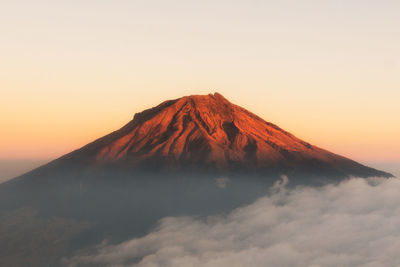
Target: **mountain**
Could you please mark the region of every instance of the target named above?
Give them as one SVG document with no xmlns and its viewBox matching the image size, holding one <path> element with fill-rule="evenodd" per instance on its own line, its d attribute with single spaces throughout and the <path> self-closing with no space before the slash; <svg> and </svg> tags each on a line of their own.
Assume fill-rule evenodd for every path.
<svg viewBox="0 0 400 267">
<path fill-rule="evenodd" d="M 268 193 L 271 185 L 283 175 L 289 176 L 289 185 L 320 185 L 339 182 L 353 175 L 363 177 L 376 176 L 391 177 L 389 173 L 369 168 L 351 160 L 324 150 L 299 139 L 275 125 L 265 121 L 245 109 L 231 103 L 218 93 L 211 95 L 195 95 L 167 101 L 135 115 L 132 121 L 120 129 L 50 163 L 0 185 L 0 266 L 53 266 L 71 266 L 67 260 L 74 255 L 82 255 L 103 243 L 114 244 L 144 235 L 156 227 L 159 220 L 169 216 L 208 216 L 224 213 L 252 202 Z"/>
<path fill-rule="evenodd" d="M 62 165 L 65 163 L 79 165 L 91 170 L 108 166 L 167 172 L 210 170 L 225 173 L 241 171 L 253 173 L 290 174 L 299 174 L 316 175 L 328 177 L 339 177 L 358 176 L 362 177 L 377 176 L 390 177 L 390 174 L 364 166 L 356 162 L 317 147 L 297 138 L 292 134 L 261 118 L 245 109 L 230 102 L 220 94 L 186 96 L 178 99 L 166 101 L 155 107 L 136 114 L 132 120 L 122 128 L 79 149 L 59 159 L 55 162 Z"/>
</svg>

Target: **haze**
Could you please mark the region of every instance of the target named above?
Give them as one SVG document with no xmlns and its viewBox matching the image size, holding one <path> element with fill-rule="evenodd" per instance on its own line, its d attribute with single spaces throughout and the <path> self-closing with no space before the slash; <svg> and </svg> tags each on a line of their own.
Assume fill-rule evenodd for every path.
<svg viewBox="0 0 400 267">
<path fill-rule="evenodd" d="M 316 145 L 365 163 L 396 165 L 400 160 L 400 107 L 398 103 L 400 96 L 400 38 L 398 32 L 400 3 L 396 1 L 213 1 L 78 1 L 43 1 L 5 1 L 0 11 L 0 124 L 0 159 L 4 162 L 29 158 L 33 160 L 56 158 L 116 129 L 130 120 L 134 113 L 153 106 L 164 100 L 196 93 L 200 94 L 218 91 L 236 103 L 308 141 Z M 16 175 L 28 170 L 22 166 L 10 173 L 0 168 L 3 177 Z"/>
</svg>

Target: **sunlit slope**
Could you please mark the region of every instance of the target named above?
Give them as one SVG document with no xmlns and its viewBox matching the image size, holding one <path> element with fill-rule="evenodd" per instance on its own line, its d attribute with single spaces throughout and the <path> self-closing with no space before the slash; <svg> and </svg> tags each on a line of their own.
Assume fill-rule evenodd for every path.
<svg viewBox="0 0 400 267">
<path fill-rule="evenodd" d="M 354 176 L 366 177 L 371 176 L 391 176 L 390 174 L 367 167 L 351 160 L 322 149 L 300 139 L 275 125 L 264 120 L 245 109 L 231 103 L 220 94 L 186 96 L 179 99 L 166 101 L 155 107 L 144 111 L 135 115 L 132 121 L 120 129 L 57 160 L 57 164 L 69 163 L 81 165 L 85 169 L 94 169 L 112 165 L 116 166 L 150 170 L 154 171 L 213 170 L 221 172 L 240 171 L 281 174 L 308 173 L 325 176 L 339 176 L 343 177 Z"/>
</svg>

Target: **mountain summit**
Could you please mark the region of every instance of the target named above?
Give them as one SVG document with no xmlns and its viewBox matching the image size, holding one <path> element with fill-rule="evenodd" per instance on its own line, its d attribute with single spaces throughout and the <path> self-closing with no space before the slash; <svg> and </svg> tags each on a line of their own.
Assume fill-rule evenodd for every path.
<svg viewBox="0 0 400 267">
<path fill-rule="evenodd" d="M 224 172 L 235 171 L 288 174 L 300 173 L 327 176 L 391 176 L 389 174 L 364 166 L 356 162 L 314 146 L 307 142 L 300 140 L 290 133 L 269 122 L 264 120 L 245 109 L 230 102 L 219 93 L 205 95 L 192 95 L 173 100 L 166 101 L 155 107 L 136 114 L 131 122 L 120 129 L 83 147 L 63 157 L 57 161 L 79 162 L 86 167 L 96 168 L 104 166 L 114 166 L 163 171 L 202 170 L 216 170 Z"/>
</svg>

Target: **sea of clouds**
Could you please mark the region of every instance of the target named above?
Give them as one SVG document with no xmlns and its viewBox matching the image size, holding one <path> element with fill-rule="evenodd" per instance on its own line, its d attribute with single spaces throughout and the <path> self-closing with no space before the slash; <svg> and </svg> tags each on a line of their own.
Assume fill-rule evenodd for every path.
<svg viewBox="0 0 400 267">
<path fill-rule="evenodd" d="M 247 206 L 239 208 L 226 215 L 203 218 L 181 217 L 169 217 L 161 220 L 158 228 L 145 236 L 115 245 L 102 244 L 91 254 L 75 256 L 67 262 L 72 266 L 98 265 L 113 266 L 211 266 L 215 267 L 254 266 L 400 266 L 400 180 L 396 178 L 390 179 L 373 178 L 369 179 L 354 178 L 336 185 L 328 185 L 321 187 L 299 187 L 292 189 L 286 189 L 286 178 L 276 184 L 268 195 Z"/>
</svg>

